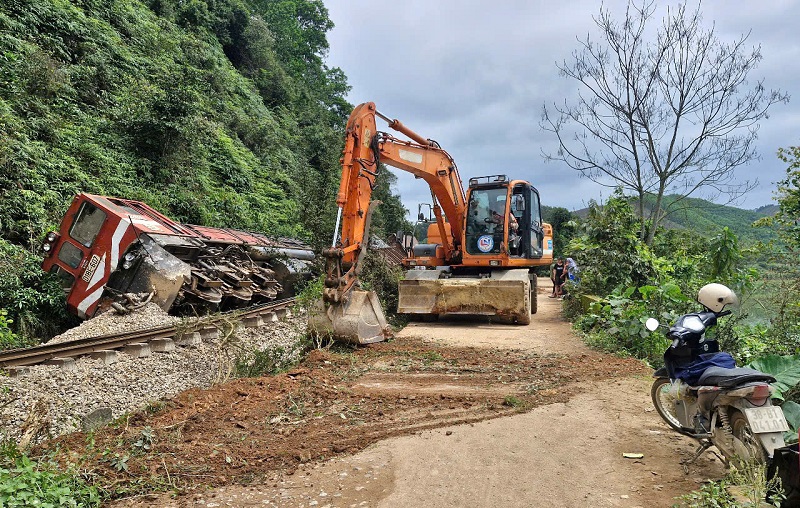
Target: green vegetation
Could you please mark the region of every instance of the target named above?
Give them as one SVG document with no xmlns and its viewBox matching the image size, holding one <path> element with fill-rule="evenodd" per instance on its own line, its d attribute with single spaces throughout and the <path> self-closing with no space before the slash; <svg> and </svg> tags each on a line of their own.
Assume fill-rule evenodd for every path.
<svg viewBox="0 0 800 508">
<path fill-rule="evenodd" d="M 34 336 L 51 336 L 61 329 L 75 323 L 75 318 L 67 314 L 60 283 L 54 277 L 41 273 L 41 258 L 21 247 L 0 239 L 0 348 L 24 347 L 35 344 Z"/>
<path fill-rule="evenodd" d="M 675 195 L 665 196 L 663 203 L 668 211 L 662 224 L 663 228 L 685 228 L 709 236 L 713 235 L 721 228 L 728 227 L 744 244 L 751 244 L 760 241 L 765 242 L 775 238 L 775 232 L 769 228 L 754 226 L 754 222 L 775 212 L 775 206 L 768 206 L 753 210 L 746 210 L 731 206 L 712 203 L 703 199 L 695 198 L 681 198 Z M 646 200 L 645 207 L 654 206 Z"/>
<path fill-rule="evenodd" d="M 579 216 L 562 207 L 556 207 L 542 206 L 542 211 L 543 221 L 550 224 L 553 228 L 554 256 L 556 257 L 565 255 L 565 249 L 574 234 L 574 225 Z"/>
<path fill-rule="evenodd" d="M 55 228 L 75 193 L 82 191 L 142 200 L 175 220 L 197 224 L 239 228 L 323 242 L 332 236 L 344 125 L 352 106 L 343 99 L 349 88 L 342 70 L 324 65 L 328 45 L 326 34 L 333 26 L 322 0 L 121 0 L 100 1 L 22 0 L 0 4 L 0 260 L 14 260 L 13 267 L 0 266 L 0 309 L 6 309 L 15 345 L 23 345 L 61 331 L 70 321 L 63 313 L 61 290 L 38 271 L 38 260 L 34 254 L 45 232 Z M 402 205 L 391 191 L 392 175 L 385 171 L 375 195 L 386 204 L 376 216 L 374 232 L 402 230 Z"/>
<path fill-rule="evenodd" d="M 732 470 L 722 480 L 708 482 L 699 490 L 679 497 L 680 502 L 676 507 L 697 508 L 726 508 L 759 507 L 768 493 L 779 492 L 781 486 L 778 478 L 767 479 L 767 466 L 756 463 L 746 463 L 740 467 Z M 779 494 L 770 495 L 772 503 L 784 498 Z"/>
<path fill-rule="evenodd" d="M 62 470 L 57 463 L 46 460 L 33 461 L 19 450 L 11 443 L 5 441 L 0 449 L 0 506 L 10 507 L 88 507 L 101 506 L 101 492 L 91 484 L 91 478 L 85 478 L 73 469 Z"/>
<path fill-rule="evenodd" d="M 740 247 L 738 238 L 729 227 L 716 228 L 714 236 L 706 237 L 683 230 L 667 230 L 657 234 L 653 247 L 649 248 L 639 239 L 637 219 L 629 201 L 619 192 L 602 205 L 594 203 L 579 226 L 578 235 L 569 243 L 568 252 L 576 258 L 581 269 L 579 285 L 569 289 L 574 298 L 566 304 L 568 315 L 575 317 L 577 327 L 585 334 L 589 343 L 608 351 L 616 351 L 647 360 L 654 366 L 659 366 L 666 345 L 663 333 L 646 331 L 643 324 L 647 317 L 655 317 L 668 324 L 678 316 L 696 309 L 695 296 L 700 287 L 710 282 L 727 284 L 752 308 L 759 284 L 759 274 L 754 267 L 757 261 L 763 258 L 765 248 L 756 256 L 754 252 Z M 791 327 L 772 327 L 748 322 L 747 313 L 724 319 L 713 332 L 724 348 L 745 363 L 759 354 L 795 354 L 798 338 Z M 766 312 L 770 308 L 767 302 L 761 301 L 758 306 L 772 319 L 785 319 L 786 313 Z M 580 304 L 582 295 L 600 296 L 600 300 L 585 307 Z"/>
<path fill-rule="evenodd" d="M 262 350 L 253 350 L 244 354 L 236 360 L 235 372 L 238 377 L 256 377 L 264 375 L 272 375 L 286 370 L 296 364 L 299 359 L 299 355 L 291 355 L 292 351 L 287 351 L 279 347 Z"/>
<path fill-rule="evenodd" d="M 776 238 L 776 234 L 773 228 L 759 227 L 753 224 L 760 219 L 771 216 L 777 211 L 777 207 L 773 205 L 763 206 L 755 210 L 747 210 L 727 205 L 716 204 L 700 198 L 689 198 L 676 195 L 668 195 L 663 198 L 662 206 L 667 207 L 667 212 L 654 241 L 658 243 L 658 236 L 672 230 L 679 230 L 682 234 L 699 235 L 706 237 L 712 236 L 722 228 L 727 227 L 737 236 L 743 244 L 750 245 L 758 241 L 767 242 Z M 589 207 L 573 212 L 578 216 L 585 219 L 590 211 Z M 651 198 L 645 200 L 645 210 L 647 215 L 654 204 Z M 632 199 L 631 204 L 634 209 L 638 208 L 638 201 Z"/>
</svg>

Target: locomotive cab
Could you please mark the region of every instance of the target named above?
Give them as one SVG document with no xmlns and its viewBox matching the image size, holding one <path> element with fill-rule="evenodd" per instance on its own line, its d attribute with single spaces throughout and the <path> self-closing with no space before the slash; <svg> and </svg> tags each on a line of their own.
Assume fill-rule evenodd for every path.
<svg viewBox="0 0 800 508">
<path fill-rule="evenodd" d="M 161 305 L 172 303 L 185 278 L 191 275 L 187 267 L 169 277 L 169 282 L 157 280 L 161 275 L 144 276 L 138 272 L 145 268 L 138 256 L 134 255 L 133 245 L 153 244 L 149 237 L 138 232 L 132 226 L 137 219 L 141 222 L 148 220 L 134 209 L 127 210 L 108 198 L 86 194 L 81 194 L 75 197 L 63 219 L 58 232 L 51 232 L 46 235 L 43 247 L 46 256 L 42 265 L 44 270 L 57 275 L 67 296 L 67 309 L 82 318 L 88 318 L 96 313 L 106 289 L 114 289 L 120 292 L 154 292 L 154 285 L 158 293 L 155 301 Z M 131 281 L 147 281 L 144 285 L 135 286 Z M 151 227 L 164 227 L 151 220 Z M 149 271 L 164 272 L 160 266 Z M 154 251 L 158 246 L 152 245 L 147 251 Z M 110 284 L 112 277 L 118 280 L 116 284 Z M 119 277 L 120 273 L 126 271 L 127 277 Z"/>
<path fill-rule="evenodd" d="M 43 269 L 58 276 L 67 295 L 67 309 L 82 318 L 92 317 L 104 301 L 104 296 L 114 298 L 126 293 L 149 294 L 151 300 L 167 312 L 177 306 L 186 306 L 190 312 L 199 307 L 210 310 L 224 310 L 276 299 L 280 295 L 287 296 L 277 278 L 293 283 L 309 277 L 314 254 L 310 247 L 298 241 L 287 239 L 275 240 L 258 233 L 177 223 L 142 202 L 83 193 L 76 196 L 64 217 L 58 231 L 46 234 L 42 249 L 45 255 Z"/>
</svg>

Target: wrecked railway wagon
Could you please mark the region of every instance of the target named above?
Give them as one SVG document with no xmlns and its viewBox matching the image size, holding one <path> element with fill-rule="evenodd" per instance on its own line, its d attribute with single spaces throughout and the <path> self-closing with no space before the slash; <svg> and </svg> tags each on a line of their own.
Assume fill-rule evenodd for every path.
<svg viewBox="0 0 800 508">
<path fill-rule="evenodd" d="M 133 302 L 153 301 L 166 311 L 188 310 L 192 312 L 226 310 L 290 296 L 297 282 L 310 276 L 314 254 L 311 247 L 297 240 L 271 238 L 262 234 L 231 229 L 200 226 L 177 223 L 142 202 L 82 193 L 76 196 L 62 220 L 59 231 L 48 232 L 42 245 L 45 256 L 42 266 L 45 271 L 58 275 L 66 292 L 68 310 L 82 318 L 89 318 L 106 306 L 129 305 Z"/>
</svg>

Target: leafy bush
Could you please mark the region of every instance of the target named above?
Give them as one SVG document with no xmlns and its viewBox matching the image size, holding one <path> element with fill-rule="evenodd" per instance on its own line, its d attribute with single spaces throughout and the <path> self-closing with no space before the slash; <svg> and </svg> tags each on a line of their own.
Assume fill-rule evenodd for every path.
<svg viewBox="0 0 800 508">
<path fill-rule="evenodd" d="M 325 275 L 323 274 L 308 281 L 302 288 L 298 288 L 299 290 L 295 298 L 296 305 L 302 309 L 308 309 L 316 302 L 322 299 Z"/>
<path fill-rule="evenodd" d="M 13 445 L 7 442 L 3 444 L 2 456 L 0 460 L 0 506 L 9 507 L 87 507 L 100 506 L 102 498 L 100 491 L 81 477 L 76 470 L 61 471 L 58 465 L 45 460 L 35 462 L 22 453 Z"/>
<path fill-rule="evenodd" d="M 37 343 L 36 337 L 50 337 L 56 331 L 75 322 L 75 318 L 67 314 L 62 288 L 56 278 L 42 272 L 40 265 L 42 259 L 21 248 L 0 239 L 0 308 L 8 312 L 3 317 L 6 325 L 0 324 L 0 346 L 7 348 L 30 346 Z M 11 331 L 14 335 L 2 334 L 4 328 Z"/>
<path fill-rule="evenodd" d="M 670 343 L 661 331 L 651 332 L 645 328 L 646 318 L 656 316 L 665 322 L 672 322 L 676 317 L 676 310 L 688 301 L 676 284 L 666 284 L 662 286 L 643 286 L 639 288 L 630 287 L 621 292 L 614 292 L 603 301 L 590 304 L 588 311 L 576 321 L 576 326 L 587 335 L 587 342 L 591 345 L 607 351 L 619 353 L 646 360 L 653 367 L 663 365 L 663 354 Z"/>
<path fill-rule="evenodd" d="M 654 263 L 654 257 L 649 250 L 639 239 L 639 222 L 626 198 L 618 191 L 603 205 L 592 202 L 587 219 L 581 225 L 580 235 L 572 239 L 567 248 L 566 255 L 575 258 L 581 270 L 580 293 L 603 296 L 609 294 L 616 289 L 627 287 L 638 287 L 653 283 L 657 275 Z"/>
<path fill-rule="evenodd" d="M 237 359 L 235 367 L 236 375 L 240 377 L 256 377 L 264 375 L 273 375 L 286 370 L 291 367 L 296 363 L 296 356 L 292 352 L 280 347 L 276 347 L 261 351 L 257 350 L 250 351 Z"/>
<path fill-rule="evenodd" d="M 565 305 L 566 313 L 587 336 L 588 342 L 605 350 L 614 351 L 644 359 L 655 365 L 660 365 L 666 344 L 662 334 L 649 334 L 643 325 L 647 317 L 656 317 L 669 325 L 680 315 L 701 310 L 694 298 L 700 288 L 708 282 L 719 282 L 730 286 L 742 299 L 751 292 L 758 274 L 753 268 L 743 268 L 747 252 L 741 250 L 736 235 L 726 227 L 711 239 L 704 239 L 686 232 L 666 232 L 658 235 L 652 251 L 638 239 L 638 222 L 625 197 L 617 193 L 602 206 L 594 204 L 582 228 L 582 234 L 570 243 L 570 248 L 581 265 L 581 284 L 568 286 L 574 298 Z M 787 354 L 795 352 L 778 344 L 788 344 L 786 340 L 766 342 L 752 335 L 756 329 L 742 325 L 747 316 L 741 314 L 726 319 L 707 332 L 740 361 L 748 361 L 756 355 L 767 352 Z M 587 300 L 586 295 L 600 296 L 602 301 L 583 309 L 581 302 Z"/>
<path fill-rule="evenodd" d="M 18 346 L 18 338 L 9 327 L 14 321 L 7 319 L 8 312 L 4 309 L 0 309 L 0 349 L 10 349 Z"/>
<path fill-rule="evenodd" d="M 777 381 L 771 384 L 774 390 L 772 397 L 780 400 L 784 400 L 784 394 L 796 386 L 800 383 L 800 356 L 787 356 L 767 355 L 750 362 L 747 366 L 773 376 Z"/>
</svg>

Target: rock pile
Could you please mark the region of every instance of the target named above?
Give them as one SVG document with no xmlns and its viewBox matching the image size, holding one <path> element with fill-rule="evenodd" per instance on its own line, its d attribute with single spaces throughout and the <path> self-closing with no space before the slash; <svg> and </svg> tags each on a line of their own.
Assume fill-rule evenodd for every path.
<svg viewBox="0 0 800 508">
<path fill-rule="evenodd" d="M 85 358 L 76 360 L 74 369 L 68 370 L 53 366 L 33 366 L 28 373 L 16 378 L 0 377 L 0 437 L 13 439 L 23 444 L 32 443 L 81 429 L 82 425 L 93 426 L 97 423 L 86 415 L 110 415 L 112 419 L 145 407 L 152 402 L 171 397 L 184 390 L 196 387 L 205 387 L 228 380 L 234 373 L 236 361 L 257 351 L 276 350 L 288 362 L 300 356 L 300 341 L 306 326 L 305 316 L 297 315 L 282 321 L 269 323 L 259 328 L 244 328 L 236 325 L 221 329 L 218 337 L 193 347 L 179 348 L 170 353 L 155 353 L 148 357 L 136 359 L 120 352 L 117 363 L 106 365 L 101 361 Z M 97 317 L 54 339 L 62 341 L 151 327 L 173 325 L 180 320 L 164 313 L 156 305 L 149 305 L 131 315 L 119 316 L 112 312 Z"/>
<path fill-rule="evenodd" d="M 182 318 L 172 316 L 163 311 L 159 306 L 153 303 L 149 303 L 145 306 L 129 315 L 120 315 L 112 309 L 83 322 L 79 325 L 50 340 L 49 344 L 64 342 L 110 334 L 128 332 L 154 327 L 175 325 L 182 321 Z"/>
</svg>

